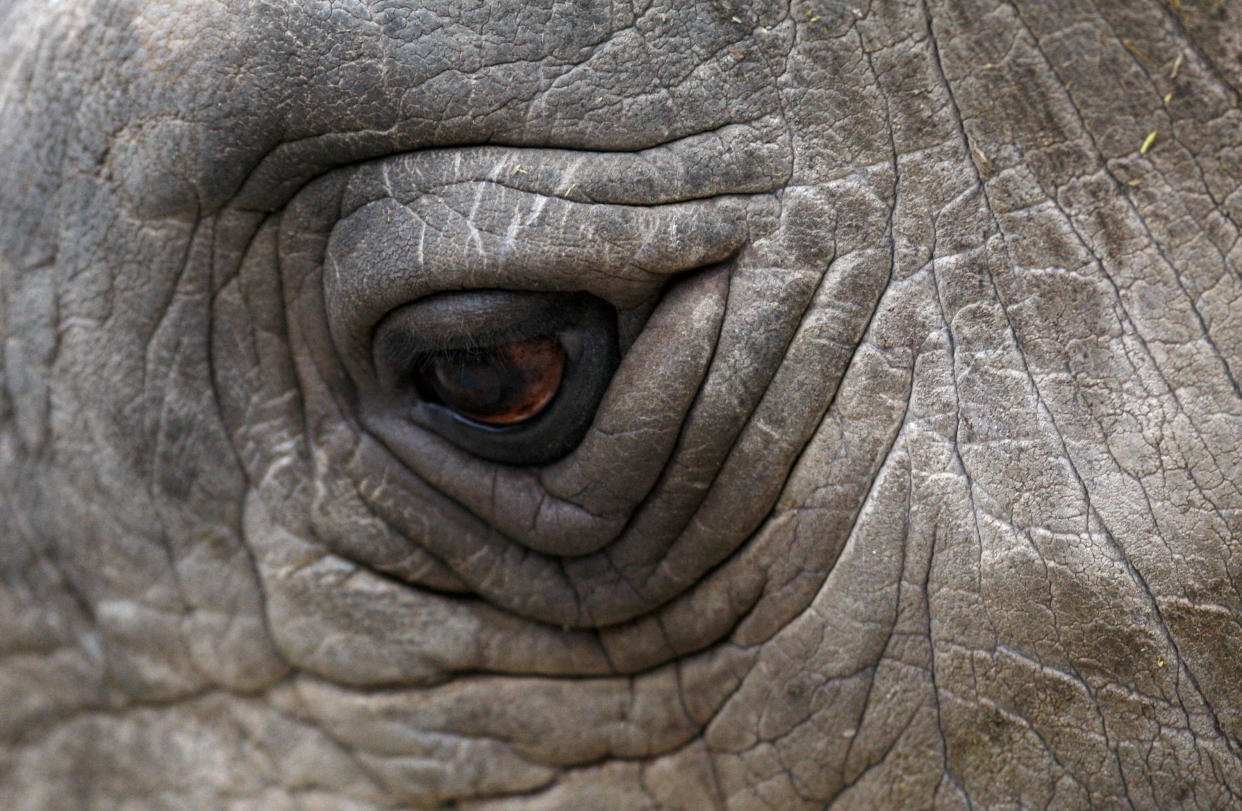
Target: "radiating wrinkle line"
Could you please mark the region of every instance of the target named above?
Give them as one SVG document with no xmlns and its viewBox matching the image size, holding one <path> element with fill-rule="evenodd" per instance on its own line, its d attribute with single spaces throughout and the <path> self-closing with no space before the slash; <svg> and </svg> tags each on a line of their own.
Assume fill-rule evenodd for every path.
<svg viewBox="0 0 1242 811">
<path fill-rule="evenodd" d="M 1025 354 L 1019 351 L 1018 358 L 1038 400 L 1041 410 L 1060 441 L 1062 455 L 1072 471 L 1087 508 L 1088 515 L 1094 517 L 1135 583 L 1143 590 L 1150 609 L 1166 642 L 1177 657 L 1183 671 L 1212 719 L 1218 736 L 1238 759 L 1237 746 L 1222 729 L 1219 718 L 1180 651 L 1168 626 L 1165 622 L 1155 597 L 1144 577 L 1132 563 L 1119 542 L 1092 504 L 1090 492 L 1069 451 L 1064 435 L 1046 404 L 1025 359 Z M 1005 317 L 1009 332 L 1016 346 L 1020 348 L 1010 315 L 1001 298 L 995 280 L 989 271 L 989 280 L 995 297 Z M 981 177 L 976 166 L 975 174 L 992 219 L 999 229 L 999 224 Z M 1125 776 L 1119 758 L 1119 753 L 1114 749 L 1114 754 L 1118 759 L 1117 766 L 1124 784 Z M 953 100 L 957 123 L 961 129 L 961 112 Z M 1179 698 L 1183 714 L 1189 727 L 1189 712 Z M 1017 18 L 1031 36 L 1016 7 L 1011 5 Z M 1009 263 L 1014 266 L 1006 245 L 1005 253 Z M 942 79 L 952 99 L 951 92 L 941 70 Z M 964 143 L 968 142 L 963 128 L 960 133 Z M 1085 135 L 1095 144 L 1088 130 Z M 929 14 L 928 23 L 930 31 L 931 19 Z M 1045 57 L 1045 66 L 1051 68 Z M 1126 800 L 1130 801 L 1128 789 Z M 1084 120 L 1079 113 L 1080 123 Z M 1035 50 L 1042 55 L 1042 50 Z"/>
</svg>

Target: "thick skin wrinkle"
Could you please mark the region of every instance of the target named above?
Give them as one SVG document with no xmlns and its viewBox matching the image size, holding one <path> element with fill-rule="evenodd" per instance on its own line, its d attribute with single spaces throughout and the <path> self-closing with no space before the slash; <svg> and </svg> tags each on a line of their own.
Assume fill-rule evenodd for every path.
<svg viewBox="0 0 1242 811">
<path fill-rule="evenodd" d="M 521 1 L 0 0 L 0 746 L 0 806 L 7 808 L 1224 808 L 1242 805 L 1242 51 L 1233 6 L 1208 0 L 932 0 L 650 3 Z M 424 297 L 481 290 L 589 294 L 616 311 L 621 360 L 579 446 L 543 466 L 502 465 L 473 455 L 393 407 L 373 343 L 385 317 Z"/>
</svg>

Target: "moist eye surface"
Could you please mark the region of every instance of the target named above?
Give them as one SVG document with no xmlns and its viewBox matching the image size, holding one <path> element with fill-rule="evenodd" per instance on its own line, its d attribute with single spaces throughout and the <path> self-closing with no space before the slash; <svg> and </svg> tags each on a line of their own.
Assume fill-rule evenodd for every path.
<svg viewBox="0 0 1242 811">
<path fill-rule="evenodd" d="M 616 310 L 590 294 L 492 290 L 470 290 L 438 294 L 414 301 L 389 313 L 376 328 L 371 342 L 376 387 L 361 391 L 363 417 L 390 447 L 398 451 L 417 441 L 416 432 L 429 430 L 478 457 L 513 465 L 545 465 L 573 451 L 588 428 L 619 361 Z"/>
<path fill-rule="evenodd" d="M 542 336 L 525 340 L 508 342 L 500 345 L 468 350 L 455 350 L 427 355 L 418 363 L 415 373 L 416 390 L 424 400 L 438 403 L 469 419 L 489 425 L 501 426 L 520 423 L 541 413 L 556 395 L 563 378 L 566 356 L 563 346 L 554 336 Z"/>
</svg>

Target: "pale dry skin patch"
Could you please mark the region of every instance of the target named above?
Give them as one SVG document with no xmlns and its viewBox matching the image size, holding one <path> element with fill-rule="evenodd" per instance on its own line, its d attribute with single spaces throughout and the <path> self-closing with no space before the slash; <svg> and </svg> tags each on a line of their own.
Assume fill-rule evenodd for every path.
<svg viewBox="0 0 1242 811">
<path fill-rule="evenodd" d="M 797 808 L 1230 807 L 1242 803 L 1242 67 L 1237 12 L 1225 2 L 954 0 L 700 4 L 90 2 L 0 2 L 0 753 L 0 806 L 7 808 Z M 589 291 L 624 310 L 665 292 L 636 334 L 580 447 L 544 469 L 511 468 L 475 458 L 428 432 L 393 435 L 359 417 L 354 386 L 368 374 L 364 323 L 420 295 L 478 287 Z"/>
</svg>

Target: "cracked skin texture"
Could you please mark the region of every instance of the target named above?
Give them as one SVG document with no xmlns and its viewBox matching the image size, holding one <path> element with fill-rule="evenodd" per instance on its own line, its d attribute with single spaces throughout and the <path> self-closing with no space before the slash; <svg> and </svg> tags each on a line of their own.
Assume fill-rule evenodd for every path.
<svg viewBox="0 0 1242 811">
<path fill-rule="evenodd" d="M 55 808 L 1221 808 L 1242 804 L 1242 79 L 1236 11 L 1218 0 L 903 0 L 634 3 L 615 2 L 0 0 L 0 744 L 0 806 Z M 480 288 L 588 291 L 633 317 L 623 359 L 582 443 L 562 460 L 539 468 L 499 465 L 359 407 L 370 364 L 365 327 L 391 308 L 436 292 Z"/>
</svg>

